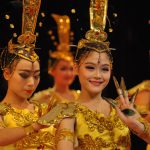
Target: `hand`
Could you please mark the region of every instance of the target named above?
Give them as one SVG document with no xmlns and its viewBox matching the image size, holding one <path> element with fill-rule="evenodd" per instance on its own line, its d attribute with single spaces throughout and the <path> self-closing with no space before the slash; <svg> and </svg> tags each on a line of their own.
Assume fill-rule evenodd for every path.
<svg viewBox="0 0 150 150">
<path fill-rule="evenodd" d="M 128 93 L 127 89 L 126 91 L 126 86 L 123 78 L 121 78 L 121 83 L 119 87 L 119 84 L 116 78 L 114 76 L 113 78 L 117 91 L 118 95 L 119 95 L 118 100 L 117 106 L 122 112 L 123 113 L 125 114 L 123 115 L 130 116 L 131 116 L 137 113 L 137 112 L 134 108 L 134 103 L 136 96 L 138 92 L 137 90 L 133 96 L 132 96 L 131 100 L 129 100 Z"/>
<path fill-rule="evenodd" d="M 118 102 L 115 106 L 116 110 L 118 114 L 118 115 L 123 122 L 131 129 L 138 133 L 143 132 L 144 130 L 144 125 L 137 120 L 142 117 L 140 115 L 139 113 L 138 113 L 134 107 L 134 103 L 136 96 L 138 92 L 137 90 L 133 96 L 132 96 L 131 100 L 129 100 L 128 93 L 126 89 L 125 83 L 123 78 L 121 78 L 121 85 L 119 86 L 118 82 L 115 77 L 113 77 L 117 91 L 117 92 L 119 96 Z"/>
<path fill-rule="evenodd" d="M 32 128 L 33 126 L 34 131 L 38 132 L 40 129 L 47 128 L 49 126 L 39 124 L 39 123 L 36 122 L 32 124 Z"/>
</svg>

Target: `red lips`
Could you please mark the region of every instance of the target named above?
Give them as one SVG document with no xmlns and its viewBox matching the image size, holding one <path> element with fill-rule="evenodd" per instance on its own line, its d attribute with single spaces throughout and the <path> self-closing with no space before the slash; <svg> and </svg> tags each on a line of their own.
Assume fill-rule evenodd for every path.
<svg viewBox="0 0 150 150">
<path fill-rule="evenodd" d="M 28 94 L 32 94 L 33 90 L 25 90 Z"/>
<path fill-rule="evenodd" d="M 98 86 L 102 83 L 99 81 L 98 81 L 93 80 L 89 82 L 95 86 Z"/>
</svg>

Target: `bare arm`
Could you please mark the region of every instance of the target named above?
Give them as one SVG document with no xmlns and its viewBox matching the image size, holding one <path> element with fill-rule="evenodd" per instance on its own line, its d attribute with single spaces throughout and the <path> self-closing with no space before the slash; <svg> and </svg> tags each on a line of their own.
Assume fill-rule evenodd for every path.
<svg viewBox="0 0 150 150">
<path fill-rule="evenodd" d="M 25 131 L 23 127 L 18 127 L 14 128 L 0 128 L 0 138 L 1 136 L 0 141 L 0 146 L 3 146 L 8 145 L 14 143 L 19 140 L 25 137 L 26 135 Z"/>
<path fill-rule="evenodd" d="M 62 121 L 59 126 L 56 133 L 56 140 L 57 146 L 57 150 L 74 150 L 74 127 L 75 119 L 68 118 L 63 120 Z"/>
<path fill-rule="evenodd" d="M 13 128 L 2 127 L 2 126 L 1 124 L 0 127 L 0 137 L 3 137 L 1 138 L 0 139 L 0 146 L 3 146 L 8 145 L 14 143 L 23 138 L 29 134 L 33 132 L 36 132 L 42 128 L 42 126 L 36 123 L 33 123 L 32 125 L 25 127 L 11 127 Z M 0 121 L 2 125 L 2 121 L 2 120 L 0 117 Z"/>
</svg>

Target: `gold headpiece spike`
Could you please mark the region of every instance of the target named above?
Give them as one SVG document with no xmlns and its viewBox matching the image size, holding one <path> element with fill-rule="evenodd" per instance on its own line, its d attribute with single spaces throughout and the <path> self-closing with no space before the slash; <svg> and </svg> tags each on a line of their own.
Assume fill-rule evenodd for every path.
<svg viewBox="0 0 150 150">
<path fill-rule="evenodd" d="M 13 44 L 11 40 L 10 41 L 8 44 L 8 49 L 10 53 L 13 53 L 23 58 L 32 62 L 36 61 L 39 57 L 38 56 L 35 52 L 34 49 L 35 49 L 36 35 L 34 35 L 34 33 L 36 25 L 38 15 L 41 3 L 41 0 L 23 0 L 23 5 L 22 22 L 22 34 L 18 37 L 17 42 L 18 40 L 18 44 Z"/>
<path fill-rule="evenodd" d="M 41 0 L 23 0 L 23 7 L 22 22 L 22 34 L 25 34 L 26 32 L 30 32 L 34 34 L 35 29 L 38 15 L 40 6 L 41 4 Z"/>
<path fill-rule="evenodd" d="M 90 5 L 90 26 L 91 30 L 88 31 L 85 36 L 88 40 L 95 41 L 95 42 L 104 41 L 107 39 L 107 33 L 105 32 L 104 31 L 106 23 L 107 11 L 108 4 L 108 0 L 91 0 Z"/>
<path fill-rule="evenodd" d="M 104 31 L 106 24 L 107 10 L 108 4 L 108 0 L 91 0 L 90 5 L 90 25 L 92 30 L 99 31 L 101 29 L 103 29 Z"/>
<path fill-rule="evenodd" d="M 56 30 L 58 31 L 57 34 L 58 32 L 59 43 L 56 50 L 55 51 L 50 53 L 50 57 L 60 59 L 64 59 L 69 61 L 73 59 L 73 57 L 70 51 L 70 45 L 69 47 L 70 39 L 70 18 L 66 15 L 64 15 L 52 14 L 52 16 L 56 22 L 57 24 L 58 29 Z"/>
<path fill-rule="evenodd" d="M 118 82 L 115 76 L 113 76 L 113 79 L 116 89 L 120 89 L 119 83 Z"/>
<path fill-rule="evenodd" d="M 90 2 L 90 6 L 89 10 L 90 14 L 90 30 L 86 32 L 85 37 L 87 39 L 81 39 L 78 43 L 78 48 L 81 49 L 83 47 L 88 47 L 87 44 L 91 42 L 100 43 L 98 44 L 102 43 L 103 47 L 96 48 L 96 50 L 96 51 L 101 52 L 108 51 L 112 50 L 109 48 L 109 44 L 108 40 L 106 43 L 107 38 L 107 34 L 104 30 L 106 25 L 107 12 L 108 6 L 108 0 L 91 0 Z M 95 49 L 92 48 L 90 47 L 88 48 L 95 50 Z"/>
<path fill-rule="evenodd" d="M 62 17 L 62 15 L 52 14 L 52 16 L 56 22 L 57 23 L 58 31 L 59 42 L 59 46 L 64 45 L 66 45 L 68 47 L 70 42 L 70 37 L 69 39 L 70 35 L 70 19 L 67 15 L 63 15 Z M 62 50 L 64 50 L 63 48 Z M 68 50 L 70 49 L 66 49 Z"/>
</svg>

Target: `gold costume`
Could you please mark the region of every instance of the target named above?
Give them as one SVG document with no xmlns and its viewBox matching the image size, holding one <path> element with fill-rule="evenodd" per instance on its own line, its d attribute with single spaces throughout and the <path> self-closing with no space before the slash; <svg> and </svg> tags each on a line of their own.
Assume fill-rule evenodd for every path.
<svg viewBox="0 0 150 150">
<path fill-rule="evenodd" d="M 9 105 L 5 104 L 0 104 L 0 114 L 2 118 L 2 120 L 4 121 L 0 122 L 0 126 L 11 128 L 16 127 L 20 127 L 28 125 L 33 123 L 37 121 L 39 117 L 39 112 L 45 113 L 48 107 L 47 105 L 43 104 L 42 103 L 41 107 L 35 106 L 35 110 L 36 111 L 32 112 L 27 109 L 20 109 L 14 108 Z M 42 149 L 46 150 L 53 149 L 54 143 L 53 141 L 54 139 L 51 134 L 48 133 L 52 132 L 51 129 L 52 128 L 46 128 L 41 130 L 37 133 L 34 133 L 30 135 L 25 137 L 19 141 L 13 144 L 6 146 L 2 146 L 1 145 L 0 150 L 33 150 Z"/>
<path fill-rule="evenodd" d="M 31 99 L 31 101 L 37 102 L 35 101 L 42 102 L 44 98 L 44 102 L 45 101 L 50 103 L 48 105 L 49 109 L 51 109 L 59 103 L 63 103 L 68 102 L 68 99 L 66 99 L 62 97 L 58 94 L 56 93 L 58 92 L 55 92 L 54 88 L 48 88 L 48 89 L 41 91 L 35 94 Z M 53 140 L 55 136 L 56 128 L 53 126 L 51 126 L 48 128 L 49 132 L 49 140 L 51 145 L 51 149 L 49 146 L 49 150 L 53 150 L 53 149 L 55 145 L 55 140 Z M 79 90 L 75 91 L 77 90 L 72 90 L 73 96 L 74 94 L 74 100 L 72 101 L 76 101 L 78 98 L 80 92 Z"/>
<path fill-rule="evenodd" d="M 125 150 L 130 147 L 130 139 L 129 130 L 127 126 L 121 121 L 117 115 L 116 111 L 112 108 L 110 115 L 111 116 L 105 117 L 104 114 L 103 114 L 95 112 L 80 104 L 77 107 L 76 117 L 75 134 L 77 136 L 78 142 L 78 146 L 77 150 Z"/>
<path fill-rule="evenodd" d="M 35 101 L 33 102 L 39 101 L 37 102 L 45 103 L 43 102 L 49 103 L 49 106 L 54 106 L 59 102 L 68 102 L 69 100 L 66 98 L 64 98 L 56 92 L 54 88 L 48 88 L 48 89 L 40 91 L 34 94 L 32 98 L 31 97 L 30 101 Z M 77 100 L 80 93 L 80 90 L 71 90 L 72 93 L 74 97 L 74 99 L 70 101 L 76 101 Z"/>
<path fill-rule="evenodd" d="M 116 110 L 112 107 L 111 110 L 110 114 L 107 118 L 104 114 L 92 111 L 85 106 L 77 102 L 73 102 L 69 103 L 60 103 L 58 104 L 63 106 L 65 111 L 65 114 L 61 113 L 60 108 L 55 110 L 53 108 L 52 111 L 39 120 L 38 122 L 44 125 L 49 125 L 49 122 L 51 125 L 51 119 L 47 121 L 47 118 L 51 118 L 53 117 L 49 117 L 51 112 L 51 114 L 55 114 L 55 111 L 60 112 L 61 116 L 62 117 L 57 117 L 62 119 L 68 116 L 69 117 L 74 118 L 75 116 L 75 130 L 74 134 L 71 130 L 65 129 L 60 130 L 58 134 L 58 131 L 55 137 L 57 139 L 54 141 L 56 145 L 60 140 L 65 140 L 73 142 L 75 150 L 129 150 L 130 148 L 130 132 L 127 126 L 121 121 L 117 115 Z M 65 108 L 64 105 L 69 106 Z"/>
<path fill-rule="evenodd" d="M 73 103 L 62 103 L 54 107 L 50 112 L 47 104 L 42 104 L 34 105 L 34 112 L 32 112 L 27 109 L 20 109 L 14 108 L 7 104 L 0 103 L 0 116 L 2 119 L 2 121 L 0 121 L 0 127 L 4 128 L 23 127 L 31 124 L 35 122 L 38 122 L 39 124 L 46 125 L 50 126 L 50 127 L 42 129 L 38 132 L 34 132 L 30 134 L 15 143 L 6 146 L 2 146 L 1 145 L 0 150 L 40 150 L 55 150 L 56 148 L 55 141 L 55 131 L 56 129 L 52 126 L 59 124 L 62 119 L 68 117 L 74 117 L 76 105 Z M 42 117 L 39 116 L 43 115 L 42 116 Z"/>
</svg>

